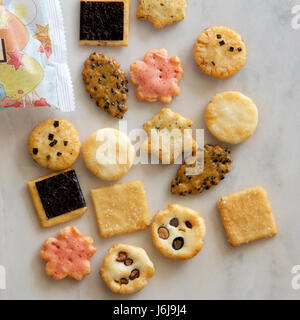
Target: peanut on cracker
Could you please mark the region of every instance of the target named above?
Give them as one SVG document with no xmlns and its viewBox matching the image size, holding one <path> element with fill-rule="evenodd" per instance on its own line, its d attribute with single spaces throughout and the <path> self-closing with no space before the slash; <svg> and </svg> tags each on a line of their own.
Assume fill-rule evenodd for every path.
<svg viewBox="0 0 300 320">
<path fill-rule="evenodd" d="M 173 260 L 184 260 L 191 259 L 200 252 L 203 246 L 206 232 L 206 226 L 204 220 L 199 213 L 191 209 L 176 204 L 172 204 L 165 210 L 160 210 L 155 216 L 151 228 L 151 234 L 154 246 L 166 257 Z"/>
<path fill-rule="evenodd" d="M 101 278 L 112 292 L 120 294 L 131 294 L 139 291 L 145 287 L 150 279 L 154 274 L 154 267 L 145 250 L 141 248 L 133 246 L 121 244 L 115 244 L 109 249 L 108 253 L 104 259 L 102 269 L 101 267 L 100 274 Z"/>
</svg>

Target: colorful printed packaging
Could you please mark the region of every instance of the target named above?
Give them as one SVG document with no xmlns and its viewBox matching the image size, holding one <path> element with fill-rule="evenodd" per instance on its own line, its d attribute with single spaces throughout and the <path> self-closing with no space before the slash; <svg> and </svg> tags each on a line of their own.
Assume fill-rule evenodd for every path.
<svg viewBox="0 0 300 320">
<path fill-rule="evenodd" d="M 0 0 L 0 109 L 13 108 L 42 107 L 48 107 L 52 106 L 56 107 L 62 111 L 71 111 L 75 109 L 75 103 L 70 73 L 67 63 L 67 56 L 62 12 L 61 11 L 59 0 Z"/>
</svg>

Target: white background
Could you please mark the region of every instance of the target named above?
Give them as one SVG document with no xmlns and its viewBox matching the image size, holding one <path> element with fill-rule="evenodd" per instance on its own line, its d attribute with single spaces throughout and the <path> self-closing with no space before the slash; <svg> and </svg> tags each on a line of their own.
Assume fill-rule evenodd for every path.
<svg viewBox="0 0 300 320">
<path fill-rule="evenodd" d="M 7 274 L 7 290 L 0 290 L 0 299 L 116 299 L 120 298 L 137 299 L 221 299 L 300 298 L 300 292 L 291 288 L 292 266 L 300 263 L 299 247 L 300 243 L 299 181 L 300 177 L 299 169 L 300 79 L 299 67 L 300 59 L 300 32 L 291 28 L 291 9 L 298 1 L 284 0 L 188 0 L 186 19 L 181 23 L 159 30 L 153 29 L 149 22 L 139 21 L 134 17 L 138 0 L 131 0 L 130 39 L 129 48 L 95 48 L 79 46 L 79 0 L 62 0 L 64 14 L 70 66 L 74 83 L 77 106 L 75 113 L 64 114 L 46 109 L 0 111 L 0 265 L 5 266 Z M 152 246 L 149 230 L 102 240 L 99 235 L 89 193 L 90 189 L 109 184 L 100 181 L 85 168 L 81 156 L 74 166 L 78 174 L 89 209 L 85 216 L 71 222 L 85 234 L 93 236 L 98 250 L 92 259 L 92 273 L 79 283 L 69 279 L 57 282 L 44 275 L 44 262 L 40 260 L 38 253 L 44 240 L 50 236 L 55 236 L 64 224 L 47 230 L 40 227 L 26 186 L 27 181 L 50 173 L 33 162 L 27 150 L 28 136 L 33 128 L 42 121 L 54 116 L 71 120 L 79 131 L 82 142 L 93 132 L 100 128 L 109 127 L 118 128 L 118 120 L 111 118 L 98 109 L 85 91 L 81 76 L 84 61 L 93 50 L 102 51 L 116 58 L 128 75 L 129 67 L 132 62 L 143 57 L 147 50 L 165 47 L 171 55 L 179 55 L 185 71 L 180 84 L 183 93 L 169 106 L 174 110 L 194 120 L 194 128 L 205 128 L 203 115 L 205 107 L 212 96 L 226 90 L 238 90 L 252 98 L 258 106 L 260 123 L 254 136 L 248 141 L 232 148 L 233 165 L 231 174 L 218 186 L 202 194 L 181 198 L 169 193 L 170 181 L 176 175 L 177 166 L 135 166 L 121 181 L 143 180 L 146 188 L 151 214 L 171 203 L 177 203 L 188 206 L 201 212 L 207 223 L 207 235 L 203 251 L 195 259 L 184 262 L 174 262 L 166 259 Z M 260 241 L 238 248 L 230 248 L 215 205 L 221 196 L 255 185 L 263 185 L 268 192 L 280 233 L 273 239 Z M 218 80 L 202 74 L 197 68 L 193 59 L 193 43 L 203 29 L 214 25 L 227 25 L 241 33 L 247 45 L 248 58 L 246 66 L 235 76 L 226 80 Z M 112 294 L 101 280 L 98 273 L 108 248 L 117 241 L 144 247 L 155 264 L 156 274 L 144 290 L 134 295 L 125 297 Z M 130 85 L 129 110 L 126 116 L 129 129 L 139 128 L 164 106 L 160 103 L 153 104 L 138 102 L 135 97 L 135 88 Z M 216 143 L 215 139 L 206 131 L 206 143 Z"/>
</svg>

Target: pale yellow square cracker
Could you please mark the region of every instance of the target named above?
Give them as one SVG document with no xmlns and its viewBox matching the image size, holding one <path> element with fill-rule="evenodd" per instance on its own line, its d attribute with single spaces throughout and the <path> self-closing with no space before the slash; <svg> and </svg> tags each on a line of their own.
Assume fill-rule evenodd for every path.
<svg viewBox="0 0 300 320">
<path fill-rule="evenodd" d="M 133 181 L 109 186 L 91 190 L 91 196 L 101 237 L 109 237 L 115 235 L 142 230 L 146 229 L 150 224 L 151 218 L 149 211 L 146 194 L 143 183 L 140 181 Z"/>
<path fill-rule="evenodd" d="M 272 209 L 267 197 L 267 193 L 262 187 L 258 186 L 258 187 L 251 188 L 240 192 L 234 193 L 220 199 L 218 205 L 222 220 L 229 242 L 233 246 L 239 246 L 259 239 L 272 237 L 278 234 L 275 220 L 272 213 Z"/>
</svg>

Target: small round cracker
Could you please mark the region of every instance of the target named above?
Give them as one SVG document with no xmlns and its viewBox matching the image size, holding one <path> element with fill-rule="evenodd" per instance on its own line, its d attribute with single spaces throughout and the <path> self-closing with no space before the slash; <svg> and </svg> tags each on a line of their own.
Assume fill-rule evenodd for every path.
<svg viewBox="0 0 300 320">
<path fill-rule="evenodd" d="M 126 174 L 132 166 L 135 156 L 135 150 L 128 136 L 118 130 L 111 128 L 104 128 L 106 129 L 101 129 L 95 132 L 85 140 L 82 150 L 83 158 L 87 168 L 96 176 L 101 180 L 110 181 L 118 180 Z"/>
<path fill-rule="evenodd" d="M 212 135 L 221 141 L 232 144 L 238 144 L 243 142 L 251 137 L 256 129 L 258 122 L 258 114 L 257 107 L 251 99 L 239 92 L 223 92 L 223 93 L 216 95 L 209 103 L 206 109 L 205 120 L 208 128 Z"/>
<path fill-rule="evenodd" d="M 177 204 L 168 205 L 167 210 L 159 210 L 154 217 L 151 229 L 151 234 L 153 243 L 157 250 L 167 258 L 173 260 L 187 260 L 192 258 L 200 252 L 203 246 L 206 233 L 206 226 L 205 221 L 201 216 L 201 214 L 189 208 L 181 206 Z"/>
<path fill-rule="evenodd" d="M 207 29 L 202 32 L 198 38 L 194 46 L 194 58 L 200 70 L 209 75 L 218 78 L 227 78 L 232 76 L 242 68 L 246 62 L 246 50 L 245 45 L 240 35 L 231 29 L 225 27 L 219 26 Z"/>
<path fill-rule="evenodd" d="M 68 169 L 77 159 L 80 153 L 81 145 L 79 138 L 79 135 L 73 124 L 66 120 L 50 118 L 39 125 L 31 132 L 29 139 L 29 152 L 35 161 L 44 168 L 56 171 Z"/>
<path fill-rule="evenodd" d="M 104 259 L 100 274 L 101 278 L 112 292 L 120 294 L 131 294 L 140 291 L 147 285 L 149 280 L 154 274 L 155 270 L 152 262 L 143 248 L 122 244 L 115 244 L 109 249 L 108 253 Z"/>
</svg>

